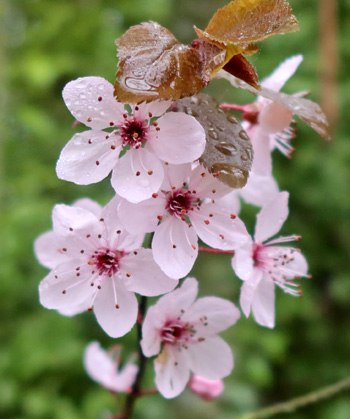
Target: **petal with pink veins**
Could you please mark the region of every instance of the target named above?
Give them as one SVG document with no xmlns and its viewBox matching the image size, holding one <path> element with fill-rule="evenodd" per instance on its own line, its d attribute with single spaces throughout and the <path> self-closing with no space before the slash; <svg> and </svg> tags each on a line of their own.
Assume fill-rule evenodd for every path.
<svg viewBox="0 0 350 419">
<path fill-rule="evenodd" d="M 257 286 L 254 294 L 254 298 L 252 304 L 252 311 L 255 319 L 257 323 L 263 326 L 270 328 L 274 328 L 275 324 L 275 287 L 273 281 L 267 277 L 263 277 Z"/>
<path fill-rule="evenodd" d="M 288 216 L 289 212 L 288 206 L 289 192 L 280 192 L 270 201 L 265 205 L 263 207 L 257 216 L 257 220 L 255 230 L 255 243 L 261 243 L 278 233 Z"/>
<path fill-rule="evenodd" d="M 151 197 L 153 193 L 157 193 L 162 183 L 164 175 L 162 164 L 157 157 L 145 148 L 141 148 L 137 150 L 133 149 L 128 150 L 124 156 L 120 160 L 112 174 L 112 185 L 117 194 L 131 202 L 136 203 L 140 202 Z"/>
<path fill-rule="evenodd" d="M 64 88 L 62 94 L 66 105 L 75 118 L 87 126 L 97 130 L 109 127 L 112 122 L 115 126 L 122 116 L 124 109 L 124 105 L 117 102 L 114 96 L 114 87 L 106 80 L 100 77 L 85 77 L 69 82 Z"/>
<path fill-rule="evenodd" d="M 123 336 L 130 331 L 136 322 L 138 309 L 137 299 L 134 293 L 127 290 L 122 282 L 119 278 L 111 277 L 113 278 L 106 278 L 101 290 L 98 291 L 98 294 L 93 305 L 95 315 L 99 324 L 108 335 L 115 338 Z"/>
<path fill-rule="evenodd" d="M 157 296 L 173 290 L 178 283 L 178 281 L 170 278 L 164 273 L 154 261 L 151 249 L 145 249 L 141 248 L 123 257 L 120 262 L 120 271 L 125 287 L 130 291 L 136 292 L 141 295 L 146 296 Z"/>
<path fill-rule="evenodd" d="M 199 319 L 205 317 L 205 325 L 201 322 L 195 324 L 196 334 L 202 337 L 209 337 L 222 331 L 233 325 L 240 317 L 240 313 L 233 303 L 224 299 L 216 297 L 205 297 L 197 300 L 185 313 L 183 317 L 184 322 L 188 318 L 189 323 L 195 319 Z"/>
<path fill-rule="evenodd" d="M 214 248 L 225 250 L 234 250 L 246 243 L 249 237 L 244 223 L 227 209 L 212 203 L 203 203 L 198 211 L 195 210 L 190 213 L 190 219 L 197 234 L 203 242 Z"/>
<path fill-rule="evenodd" d="M 167 191 L 183 188 L 183 183 L 187 181 L 191 174 L 192 170 L 191 163 L 186 164 L 181 164 L 177 165 L 169 164 L 164 164 L 164 179 L 162 184 L 161 189 Z"/>
<path fill-rule="evenodd" d="M 63 149 L 57 162 L 56 169 L 57 176 L 61 179 L 73 182 L 80 185 L 86 185 L 98 182 L 105 178 L 108 175 L 118 162 L 121 149 L 121 141 L 113 134 L 109 134 L 105 132 L 91 130 L 75 134 L 71 140 L 66 145 Z"/>
<path fill-rule="evenodd" d="M 189 345 L 185 353 L 187 353 L 190 360 L 190 367 L 193 372 L 203 377 L 210 379 L 220 379 L 230 374 L 233 368 L 234 364 L 232 352 L 229 345 L 219 336 L 215 336 L 204 340 L 196 344 Z"/>
<path fill-rule="evenodd" d="M 163 271 L 171 278 L 178 279 L 188 274 L 192 268 L 195 261 L 198 255 L 198 247 L 197 234 L 194 228 L 189 226 L 187 223 L 174 217 L 171 217 L 159 225 L 155 231 L 154 237 L 152 243 L 152 248 L 155 261 Z"/>
<path fill-rule="evenodd" d="M 184 113 L 174 112 L 169 112 L 164 115 L 157 121 L 159 130 L 155 132 L 150 140 L 150 145 L 158 157 L 162 160 L 169 163 L 176 164 L 189 163 L 199 158 L 204 152 L 206 142 L 204 129 L 196 119 Z"/>
</svg>

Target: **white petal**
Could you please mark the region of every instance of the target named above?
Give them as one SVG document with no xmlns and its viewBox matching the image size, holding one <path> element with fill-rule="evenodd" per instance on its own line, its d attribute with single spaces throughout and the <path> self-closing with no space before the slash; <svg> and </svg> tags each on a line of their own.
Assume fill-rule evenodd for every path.
<svg viewBox="0 0 350 419">
<path fill-rule="evenodd" d="M 57 310 L 60 314 L 69 317 L 76 316 L 74 315 L 80 314 L 88 310 L 91 306 L 91 296 L 89 296 L 89 298 L 78 304 L 77 305 L 64 307 Z"/>
<path fill-rule="evenodd" d="M 159 222 L 158 216 L 163 216 L 165 210 L 166 200 L 161 192 L 156 198 L 151 198 L 143 201 L 137 204 L 133 204 L 126 200 L 122 200 L 118 210 L 121 221 L 125 228 L 132 233 L 144 232 L 142 233 L 153 232 L 156 228 Z"/>
<path fill-rule="evenodd" d="M 154 362 L 156 377 L 156 385 L 160 393 L 166 398 L 173 398 L 179 395 L 185 388 L 190 377 L 190 373 L 187 356 L 179 351 L 176 351 L 169 348 L 164 348 L 163 352 Z"/>
<path fill-rule="evenodd" d="M 263 207 L 257 216 L 257 220 L 255 230 L 255 242 L 261 243 L 271 237 L 278 233 L 288 216 L 289 212 L 288 206 L 289 192 L 280 192 L 270 201 L 265 205 Z"/>
<path fill-rule="evenodd" d="M 90 212 L 96 216 L 98 218 L 99 218 L 101 214 L 102 208 L 98 203 L 88 198 L 83 198 L 74 202 L 72 206 L 82 208 Z"/>
<path fill-rule="evenodd" d="M 74 259 L 61 264 L 42 280 L 39 286 L 40 303 L 45 307 L 51 309 L 61 309 L 77 305 L 88 299 L 92 295 L 94 291 L 90 285 L 90 281 L 91 273 L 86 262 L 83 266 L 83 261 L 78 259 Z M 79 273 L 75 268 L 80 267 Z"/>
<path fill-rule="evenodd" d="M 297 55 L 288 58 L 284 61 L 275 69 L 273 73 L 262 81 L 261 85 L 265 88 L 267 88 L 275 91 L 279 91 L 290 77 L 294 74 L 303 59 L 303 55 Z"/>
<path fill-rule="evenodd" d="M 34 248 L 35 254 L 39 261 L 42 265 L 51 269 L 66 261 L 70 258 L 62 249 L 66 247 L 66 243 L 65 239 L 56 235 L 52 230 L 41 235 L 35 240 L 34 244 Z"/>
<path fill-rule="evenodd" d="M 194 190 L 196 195 L 202 198 L 216 199 L 224 196 L 231 192 L 232 192 L 232 188 L 219 181 L 211 174 L 201 165 L 198 165 L 193 171 L 190 178 L 189 185 L 189 189 Z"/>
<path fill-rule="evenodd" d="M 216 336 L 204 340 L 204 341 L 194 344 L 188 346 L 187 352 L 190 359 L 189 364 L 192 371 L 201 376 L 210 379 L 220 379 L 230 374 L 233 368 L 233 356 L 230 347 L 223 339 L 218 336 Z"/>
<path fill-rule="evenodd" d="M 239 195 L 242 191 L 243 190 L 237 191 L 239 190 L 233 190 L 233 191 L 217 199 L 215 199 L 215 201 L 219 206 L 227 208 L 231 213 L 238 215 L 240 211 L 241 206 L 240 202 Z"/>
<path fill-rule="evenodd" d="M 272 174 L 264 175 L 259 174 L 252 171 L 248 179 L 246 186 L 239 190 L 239 194 L 245 202 L 261 207 L 270 201 L 279 191 L 279 189 L 276 181 L 273 177 Z"/>
<path fill-rule="evenodd" d="M 91 378 L 111 391 L 118 392 L 124 392 L 129 390 L 134 382 L 138 371 L 138 369 L 135 365 L 128 363 L 126 365 L 121 372 L 118 372 L 118 363 L 112 359 L 112 356 L 106 353 L 100 346 L 98 342 L 92 342 L 86 348 L 84 356 L 84 365 L 86 370 Z"/>
<path fill-rule="evenodd" d="M 105 178 L 115 166 L 118 162 L 121 149 L 119 138 L 114 138 L 113 134 L 109 135 L 105 132 L 91 130 L 75 134 L 71 140 L 66 145 L 63 149 L 57 162 L 56 169 L 57 176 L 61 179 L 73 182 L 80 185 L 86 185 L 98 182 Z M 115 146 L 115 149 L 110 148 Z"/>
<path fill-rule="evenodd" d="M 182 318 L 186 321 L 195 325 L 196 333 L 196 337 L 208 337 L 227 329 L 229 327 L 236 323 L 240 316 L 240 313 L 233 303 L 224 299 L 216 297 L 205 297 L 197 300 L 185 313 Z M 205 316 L 205 324 L 201 321 Z"/>
<path fill-rule="evenodd" d="M 189 163 L 199 158 L 204 152 L 206 142 L 204 129 L 196 119 L 184 113 L 178 112 L 169 112 L 164 115 L 157 121 L 159 130 L 150 141 L 151 146 L 158 157 L 162 160 L 169 163 L 176 164 Z"/>
<path fill-rule="evenodd" d="M 144 235 L 141 231 L 136 231 L 132 234 L 126 230 L 121 221 L 119 217 L 119 206 L 122 199 L 116 195 L 104 208 L 101 214 L 103 220 L 107 230 L 108 240 L 109 246 L 114 249 L 127 252 L 132 251 L 141 247 L 144 239 Z"/>
<path fill-rule="evenodd" d="M 253 243 L 251 239 L 247 244 L 237 249 L 232 260 L 232 267 L 238 277 L 242 280 L 246 280 L 250 278 L 252 274 L 254 266 L 253 253 Z"/>
<path fill-rule="evenodd" d="M 191 164 L 187 163 L 187 164 L 176 165 L 170 164 L 164 164 L 164 179 L 160 190 L 168 191 L 183 188 L 183 183 L 187 181 L 191 174 L 192 169 Z"/>
<path fill-rule="evenodd" d="M 85 77 L 69 82 L 64 88 L 62 93 L 66 105 L 72 114 L 77 120 L 94 129 L 102 129 L 110 126 L 111 121 L 116 126 L 124 111 L 124 105 L 117 102 L 114 96 L 114 86 L 101 77 Z"/>
<path fill-rule="evenodd" d="M 272 163 L 270 145 L 270 139 L 269 132 L 264 130 L 261 125 L 257 125 L 252 127 L 248 132 L 250 138 L 253 146 L 254 156 L 252 167 L 252 170 L 257 173 L 263 175 L 270 175 L 272 172 Z"/>
<path fill-rule="evenodd" d="M 122 258 L 120 262 L 120 273 L 123 279 L 126 288 L 130 291 L 136 292 L 141 295 L 146 296 L 157 296 L 173 290 L 178 283 L 178 281 L 170 278 L 164 273 L 154 261 L 151 249 L 145 249 L 141 248 L 136 251 L 129 254 Z"/>
<path fill-rule="evenodd" d="M 251 277 L 245 280 L 241 288 L 240 297 L 240 305 L 242 310 L 246 317 L 249 317 L 256 289 L 263 275 L 262 271 L 258 269 L 254 269 L 251 275 Z"/>
<path fill-rule="evenodd" d="M 143 103 L 134 106 L 133 109 L 133 114 L 137 119 L 148 120 L 153 117 L 158 117 L 164 114 L 168 109 L 171 105 L 172 101 L 171 100 L 165 101 L 160 101 L 156 100 L 148 103 L 143 102 Z M 139 109 L 135 109 L 136 106 Z"/>
<path fill-rule="evenodd" d="M 202 241 L 212 247 L 224 250 L 232 250 L 236 249 L 244 244 L 248 241 L 249 237 L 244 223 L 227 209 L 211 203 L 203 203 L 198 211 L 196 209 L 190 213 L 189 217 L 196 232 Z"/>
<path fill-rule="evenodd" d="M 273 282 L 270 278 L 263 277 L 259 283 L 255 291 L 252 306 L 252 311 L 256 322 L 263 326 L 274 328 L 275 324 L 275 287 Z"/>
<path fill-rule="evenodd" d="M 197 234 L 194 228 L 189 226 L 186 222 L 180 220 L 172 217 L 161 223 L 156 229 L 152 243 L 152 248 L 155 261 L 163 271 L 171 278 L 178 279 L 187 275 L 191 270 L 198 255 Z"/>
<path fill-rule="evenodd" d="M 93 306 L 97 320 L 104 331 L 112 337 L 120 337 L 129 332 L 136 322 L 138 309 L 138 305 L 137 300 L 133 292 L 127 291 L 121 280 L 113 278 L 106 278 L 101 290 L 98 293 Z M 115 308 L 117 304 L 120 308 Z M 113 286 L 113 280 L 114 284 L 115 288 Z"/>
<path fill-rule="evenodd" d="M 112 177 L 112 185 L 117 194 L 131 202 L 136 203 L 140 202 L 151 197 L 153 193 L 157 193 L 163 180 L 164 174 L 162 164 L 156 156 L 143 147 L 137 150 L 131 149 L 126 152 L 126 153 L 120 160 L 113 172 Z"/>
<path fill-rule="evenodd" d="M 97 217 L 89 211 L 79 207 L 65 205 L 63 204 L 56 204 L 52 213 L 53 229 L 56 234 L 62 237 L 67 237 L 70 241 L 75 242 L 78 246 L 79 238 L 81 238 L 80 245 L 84 247 L 84 246 L 88 245 L 88 241 L 85 236 L 85 232 L 96 236 L 99 234 L 103 234 L 104 230 L 104 226 L 99 221 Z"/>
</svg>

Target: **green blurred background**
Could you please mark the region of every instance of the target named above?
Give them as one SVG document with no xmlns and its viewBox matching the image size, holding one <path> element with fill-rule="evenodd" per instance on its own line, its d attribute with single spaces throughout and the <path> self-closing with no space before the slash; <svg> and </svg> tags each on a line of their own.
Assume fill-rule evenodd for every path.
<svg viewBox="0 0 350 419">
<path fill-rule="evenodd" d="M 112 340 L 101 331 L 91 313 L 69 318 L 40 307 L 37 286 L 47 271 L 38 264 L 33 254 L 32 243 L 39 234 L 51 228 L 51 209 L 55 203 L 70 203 L 80 197 L 88 196 L 104 204 L 113 196 L 108 179 L 97 185 L 81 187 L 56 179 L 54 167 L 61 149 L 73 134 L 73 119 L 63 103 L 60 92 L 67 82 L 80 76 L 99 75 L 113 82 L 116 70 L 115 41 L 129 26 L 147 20 L 154 20 L 167 27 L 183 42 L 190 42 L 194 37 L 193 24 L 203 29 L 215 10 L 228 2 L 224 0 L 21 0 L 0 0 L 0 118 L 1 122 L 0 155 L 1 208 L 0 301 L 1 322 L 0 373 L 0 418 L 92 419 L 105 417 L 121 403 L 87 377 L 82 366 L 82 356 L 85 346 L 92 340 L 99 340 L 105 348 L 117 343 L 125 344 L 124 356 L 131 354 L 135 344 L 135 331 L 121 340 Z M 298 396 L 346 377 L 350 372 L 350 346 L 349 209 L 350 161 L 348 110 L 350 106 L 350 81 L 346 64 L 350 62 L 346 24 L 350 10 L 350 0 L 342 0 L 338 7 L 339 53 L 341 58 L 338 75 L 339 109 L 337 129 L 332 142 L 327 143 L 302 122 L 298 122 L 298 136 L 293 143 L 297 149 L 290 161 L 274 153 L 274 172 L 281 189 L 290 191 L 290 216 L 283 228 L 282 234 L 301 234 L 303 239 L 300 245 L 309 262 L 312 279 L 302 281 L 304 297 L 298 300 L 277 290 L 277 324 L 274 330 L 264 329 L 245 317 L 224 334 L 234 350 L 236 365 L 233 374 L 225 380 L 225 393 L 211 404 L 199 400 L 187 390 L 175 400 L 167 401 L 156 395 L 145 397 L 138 402 L 134 417 L 147 419 L 204 418 L 231 418 L 266 405 Z M 252 58 L 261 79 L 267 75 L 286 57 L 300 53 L 304 54 L 304 62 L 283 90 L 289 93 L 311 89 L 310 99 L 320 100 L 320 72 L 324 63 L 321 59 L 317 0 L 302 2 L 290 0 L 301 27 L 301 32 L 271 38 L 261 43 L 261 52 Z M 200 295 L 215 294 L 237 302 L 241 283 L 234 275 L 227 256 L 200 255 L 194 273 L 200 281 Z M 295 418 L 346 419 L 350 418 L 350 398 L 348 393 L 283 417 Z M 247 93 L 235 90 L 223 81 L 214 81 L 208 89 L 221 101 L 248 103 L 255 99 Z M 252 231 L 256 209 L 245 205 L 241 214 Z M 152 387 L 153 369 L 151 363 L 147 370 L 146 384 Z"/>
</svg>

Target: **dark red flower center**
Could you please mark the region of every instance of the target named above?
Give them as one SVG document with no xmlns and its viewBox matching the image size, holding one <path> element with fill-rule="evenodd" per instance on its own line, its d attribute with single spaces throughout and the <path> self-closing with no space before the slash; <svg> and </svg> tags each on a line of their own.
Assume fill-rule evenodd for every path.
<svg viewBox="0 0 350 419">
<path fill-rule="evenodd" d="M 172 193 L 168 200 L 167 210 L 173 215 L 178 215 L 176 216 L 182 217 L 186 215 L 193 210 L 193 197 L 190 192 L 190 191 L 182 189 Z"/>
<path fill-rule="evenodd" d="M 111 276 L 119 270 L 119 264 L 120 260 L 124 255 L 125 253 L 120 251 L 116 251 L 108 249 L 101 249 L 95 253 L 92 257 L 90 263 L 91 264 L 95 265 L 99 272 L 99 275 L 106 275 Z"/>
<path fill-rule="evenodd" d="M 144 121 L 138 120 L 133 119 L 135 118 L 131 118 L 125 120 L 124 124 L 120 128 L 120 134 L 122 138 L 124 146 L 125 144 L 133 148 L 140 148 L 147 140 L 148 129 L 148 125 Z"/>
</svg>

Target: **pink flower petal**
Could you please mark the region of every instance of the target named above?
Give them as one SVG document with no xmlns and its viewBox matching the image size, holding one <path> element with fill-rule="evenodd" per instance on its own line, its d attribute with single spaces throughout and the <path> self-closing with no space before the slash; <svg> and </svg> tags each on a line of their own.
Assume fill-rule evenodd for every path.
<svg viewBox="0 0 350 419">
<path fill-rule="evenodd" d="M 284 61 L 275 69 L 273 73 L 262 81 L 261 85 L 266 88 L 276 91 L 280 91 L 280 90 L 288 80 L 295 72 L 303 59 L 303 55 L 296 55 L 289 58 Z"/>
<path fill-rule="evenodd" d="M 241 288 L 240 297 L 240 305 L 242 310 L 246 317 L 249 317 L 255 294 L 256 288 L 261 280 L 263 275 L 262 271 L 258 269 L 254 269 L 251 275 L 251 277 L 245 280 Z"/>
<path fill-rule="evenodd" d="M 163 294 L 173 290 L 178 283 L 178 281 L 170 278 L 162 271 L 155 262 L 151 250 L 141 248 L 122 258 L 120 262 L 120 271 L 125 287 L 130 291 L 136 292 L 141 295 L 148 296 L 155 296 Z"/>
<path fill-rule="evenodd" d="M 91 295 L 89 298 L 80 303 L 73 306 L 64 307 L 57 310 L 60 314 L 69 317 L 76 316 L 74 315 L 80 314 L 88 310 L 91 306 Z"/>
<path fill-rule="evenodd" d="M 293 116 L 293 112 L 276 102 L 272 102 L 262 109 L 259 115 L 258 120 L 259 124 L 261 124 L 261 129 L 270 134 L 279 132 L 289 127 Z"/>
<path fill-rule="evenodd" d="M 136 322 L 138 309 L 138 305 L 137 300 L 133 292 L 127 291 L 121 280 L 113 278 L 106 278 L 101 290 L 98 293 L 93 306 L 97 320 L 104 331 L 109 335 L 116 338 L 124 335 L 129 332 Z M 116 308 L 117 304 L 119 308 Z"/>
<path fill-rule="evenodd" d="M 196 191 L 196 195 L 204 198 L 215 199 L 215 200 L 224 196 L 231 192 L 232 192 L 232 188 L 228 187 L 223 183 L 219 181 L 211 174 L 201 165 L 200 165 L 195 168 L 191 174 L 190 180 L 190 184 L 189 188 Z"/>
<path fill-rule="evenodd" d="M 252 127 L 248 132 L 250 138 L 253 146 L 254 156 L 252 167 L 252 171 L 253 171 L 261 175 L 271 175 L 272 171 L 272 163 L 270 147 L 270 139 L 269 132 L 266 131 L 259 125 Z"/>
<path fill-rule="evenodd" d="M 203 154 L 206 142 L 205 139 L 205 133 L 203 128 L 196 119 L 184 113 L 170 112 L 164 115 L 157 121 L 159 130 L 160 131 L 156 131 L 156 136 L 149 142 L 156 155 L 162 160 L 174 164 L 189 163 L 197 159 Z"/>
<path fill-rule="evenodd" d="M 162 354 L 154 361 L 156 376 L 156 380 L 155 378 L 156 385 L 160 393 L 167 399 L 176 397 L 184 390 L 190 377 L 190 372 L 187 358 L 184 353 L 177 351 L 169 351 L 167 352 L 165 348 Z"/>
<path fill-rule="evenodd" d="M 263 326 L 270 328 L 274 328 L 275 324 L 275 288 L 274 284 L 272 280 L 265 277 L 264 276 L 259 283 L 255 291 L 252 306 L 252 311 L 256 322 Z"/>
<path fill-rule="evenodd" d="M 202 323 L 197 323 L 195 327 L 197 334 L 202 337 L 209 337 L 226 329 L 236 323 L 240 316 L 240 313 L 233 303 L 224 299 L 216 297 L 205 297 L 197 300 L 184 314 L 183 319 L 184 320 L 188 319 L 189 323 L 194 319 L 204 317 L 206 317 L 206 326 Z"/>
<path fill-rule="evenodd" d="M 90 285 L 89 277 L 91 275 L 87 264 L 78 259 L 73 259 L 61 264 L 47 275 L 41 282 L 39 286 L 40 303 L 45 307 L 51 309 L 62 309 L 80 304 L 91 296 L 92 297 L 94 291 Z M 76 275 L 76 267 L 80 267 L 79 276 Z"/>
<path fill-rule="evenodd" d="M 41 235 L 35 240 L 34 247 L 35 254 L 41 264 L 46 267 L 52 269 L 59 265 L 59 264 L 67 261 L 70 257 L 67 257 L 67 253 L 62 250 L 66 245 L 66 240 L 56 235 L 52 230 Z"/>
<path fill-rule="evenodd" d="M 241 206 L 239 197 L 239 193 L 243 190 L 237 191 L 239 190 L 234 190 L 229 193 L 217 199 L 215 199 L 215 201 L 219 206 L 227 208 L 231 213 L 238 215 L 240 211 Z M 248 181 L 249 183 L 249 178 Z"/>
<path fill-rule="evenodd" d="M 121 221 L 127 230 L 132 233 L 144 232 L 153 232 L 156 228 L 159 222 L 158 215 L 162 217 L 165 211 L 166 201 L 162 193 L 155 198 L 151 198 L 143 201 L 137 204 L 133 204 L 126 200 L 122 200 L 118 211 Z"/>
<path fill-rule="evenodd" d="M 101 77 L 85 77 L 69 82 L 64 88 L 62 93 L 66 105 L 74 117 L 85 125 L 94 129 L 101 129 L 109 127 L 111 122 L 116 125 L 124 111 L 124 105 L 117 102 L 114 96 L 114 86 Z"/>
<path fill-rule="evenodd" d="M 178 279 L 187 275 L 190 271 L 198 255 L 197 235 L 195 229 L 184 222 L 178 219 L 171 217 L 159 225 L 155 231 L 154 237 L 152 243 L 152 248 L 155 261 L 163 271 L 171 278 Z"/>
<path fill-rule="evenodd" d="M 227 209 L 211 203 L 204 203 L 201 206 L 199 211 L 193 211 L 190 215 L 190 219 L 196 232 L 202 241 L 212 247 L 224 250 L 234 250 L 246 243 L 249 237 L 244 223 Z"/>
<path fill-rule="evenodd" d="M 192 171 L 191 164 L 187 163 L 188 164 L 181 164 L 176 165 L 170 164 L 164 164 L 164 179 L 162 184 L 161 189 L 162 190 L 168 191 L 182 188 L 183 184 L 190 176 Z"/>
<path fill-rule="evenodd" d="M 98 203 L 88 198 L 83 198 L 78 200 L 73 203 L 73 206 L 76 207 L 82 208 L 90 212 L 98 218 L 99 218 L 101 214 L 102 208 Z"/>
<path fill-rule="evenodd" d="M 114 138 L 112 133 L 109 137 L 108 133 L 91 130 L 76 134 L 72 138 L 63 149 L 57 162 L 56 169 L 57 176 L 61 179 L 73 182 L 80 185 L 86 185 L 98 182 L 105 178 L 115 166 L 119 159 L 119 154 L 121 150 L 121 144 L 116 143 L 117 138 Z M 115 147 L 113 150 L 111 147 Z"/>
<path fill-rule="evenodd" d="M 248 179 L 246 186 L 242 188 L 239 192 L 240 195 L 246 203 L 261 207 L 270 201 L 279 191 L 277 183 L 273 177 L 272 174 L 264 175 L 252 171 Z"/>
<path fill-rule="evenodd" d="M 242 280 L 248 280 L 251 276 L 253 272 L 254 267 L 253 252 L 253 243 L 250 239 L 249 243 L 241 247 L 236 250 L 232 260 L 232 266 L 234 270 L 236 275 Z"/>
<path fill-rule="evenodd" d="M 280 192 L 267 204 L 263 207 L 257 216 L 257 220 L 255 230 L 255 243 L 261 243 L 278 233 L 288 216 L 289 211 L 288 206 L 289 192 Z"/>
<path fill-rule="evenodd" d="M 191 370 L 197 374 L 208 379 L 220 379 L 230 374 L 234 365 L 232 352 L 230 347 L 220 336 L 216 336 L 207 339 L 197 344 L 189 345 L 187 350 L 183 351 L 189 356 Z"/>
<path fill-rule="evenodd" d="M 117 195 L 106 205 L 101 214 L 101 218 L 106 226 L 108 238 L 109 246 L 112 248 L 128 252 L 132 251 L 141 247 L 144 240 L 144 234 L 139 231 L 135 231 L 133 235 L 129 233 L 122 224 L 118 213 L 119 206 L 122 199 Z"/>
<path fill-rule="evenodd" d="M 136 203 L 140 202 L 151 197 L 153 193 L 157 193 L 163 180 L 164 174 L 162 165 L 156 156 L 155 156 L 144 148 L 137 149 L 129 149 L 126 153 L 120 160 L 113 172 L 112 177 L 112 185 L 117 194 L 131 202 Z"/>
<path fill-rule="evenodd" d="M 158 117 L 162 115 L 168 110 L 171 105 L 172 101 L 171 100 L 165 101 L 160 101 L 156 100 L 148 103 L 143 102 L 143 103 L 134 106 L 133 109 L 133 114 L 137 119 L 148 120 L 153 117 Z"/>
<path fill-rule="evenodd" d="M 118 372 L 118 362 L 113 360 L 111 355 L 107 354 L 104 350 L 101 349 L 98 342 L 92 342 L 86 348 L 84 356 L 84 365 L 87 372 L 91 378 L 109 390 L 115 392 L 126 392 L 130 390 L 136 378 L 138 367 L 130 363 L 126 364 L 122 371 Z"/>
</svg>

